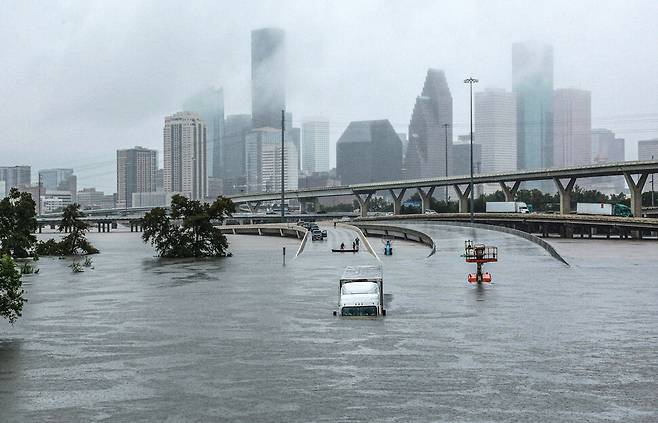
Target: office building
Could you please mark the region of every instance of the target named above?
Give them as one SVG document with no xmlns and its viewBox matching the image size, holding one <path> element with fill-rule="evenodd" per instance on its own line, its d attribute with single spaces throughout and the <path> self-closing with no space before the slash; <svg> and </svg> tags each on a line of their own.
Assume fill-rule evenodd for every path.
<svg viewBox="0 0 658 423">
<path fill-rule="evenodd" d="M 46 190 L 52 190 L 67 191 L 71 193 L 73 201 L 76 202 L 77 188 L 77 178 L 73 169 L 61 168 L 56 169 L 43 169 L 39 171 L 39 176 L 42 186 Z"/>
<path fill-rule="evenodd" d="M 302 156 L 303 154 L 302 168 L 305 173 L 324 172 L 329 172 L 329 166 L 330 139 L 329 122 L 324 119 L 313 119 L 304 121 L 302 125 Z"/>
<path fill-rule="evenodd" d="M 98 191 L 93 187 L 91 188 L 84 188 L 77 192 L 77 202 L 81 207 L 83 209 L 100 209 L 103 203 L 105 195 L 103 191 Z"/>
<path fill-rule="evenodd" d="M 608 129 L 601 128 L 591 129 L 591 141 L 592 145 L 591 154 L 594 164 L 601 164 L 625 161 L 625 140 L 621 138 L 617 138 L 614 132 Z M 588 178 L 585 182 L 586 185 L 605 194 L 618 194 L 625 191 L 625 181 L 623 176 L 605 176 L 607 177 Z"/>
<path fill-rule="evenodd" d="M 553 166 L 554 153 L 553 148 L 553 47 L 537 43 L 526 42 L 513 44 L 512 51 L 512 63 L 513 91 L 516 97 L 517 115 L 517 164 L 519 170 L 549 168 Z"/>
<path fill-rule="evenodd" d="M 645 160 L 658 160 L 658 138 L 654 138 L 654 139 L 638 141 L 638 160 L 644 161 Z"/>
<path fill-rule="evenodd" d="M 170 206 L 172 197 L 179 193 L 171 192 L 156 191 L 154 192 L 138 192 L 132 194 L 132 201 L 133 207 L 163 207 Z"/>
<path fill-rule="evenodd" d="M 117 150 L 117 208 L 123 208 L 132 207 L 132 194 L 136 192 L 150 192 L 156 190 L 157 158 L 157 151 L 138 146 L 130 149 Z"/>
<path fill-rule="evenodd" d="M 458 141 L 453 144 L 453 156 L 454 176 L 470 176 L 470 135 L 462 135 L 458 137 Z M 484 150 L 482 145 L 478 143 L 473 143 L 473 170 L 474 174 L 478 174 L 483 173 L 483 158 Z"/>
<path fill-rule="evenodd" d="M 164 192 L 177 192 L 192 199 L 202 199 L 206 197 L 207 193 L 206 131 L 206 125 L 197 113 L 184 111 L 165 118 L 164 133 Z"/>
<path fill-rule="evenodd" d="M 553 167 L 562 167 L 582 165 L 592 164 L 591 117 L 591 92 L 577 89 L 558 89 L 554 91 L 553 100 Z"/>
<path fill-rule="evenodd" d="M 404 164 L 405 172 L 405 178 L 410 179 L 443 176 L 451 173 L 450 164 L 452 152 L 452 97 L 443 71 L 429 68 L 421 94 L 417 97 L 409 126 L 409 140 Z"/>
<path fill-rule="evenodd" d="M 246 192 L 279 192 L 281 188 L 281 161 L 282 153 L 281 130 L 272 128 L 261 128 L 251 131 L 246 137 L 245 159 L 246 187 Z M 294 144 L 287 135 L 284 144 L 285 151 L 283 155 L 284 161 L 283 167 L 286 190 L 294 190 L 298 188 L 298 153 Z"/>
<path fill-rule="evenodd" d="M 396 132 L 388 120 L 373 120 L 369 121 L 356 121 L 349 124 L 337 142 L 336 150 L 337 170 L 337 175 L 341 182 L 346 185 L 350 184 L 397 180 L 401 179 L 402 159 L 402 144 Z"/>
<path fill-rule="evenodd" d="M 403 159 L 403 163 L 406 156 L 406 152 L 408 147 L 408 138 L 406 133 L 400 132 L 398 133 L 397 133 L 401 141 L 402 145 Z"/>
<path fill-rule="evenodd" d="M 31 183 L 31 166 L 0 166 L 0 181 L 4 181 L 5 189 L 4 194 L 7 196 L 12 188 L 20 188 L 30 187 Z"/>
<path fill-rule="evenodd" d="M 208 176 L 221 177 L 222 155 L 222 138 L 224 122 L 224 102 L 223 89 L 214 87 L 201 91 L 183 103 L 183 109 L 198 114 L 206 125 L 206 162 Z"/>
<path fill-rule="evenodd" d="M 225 195 L 235 194 L 246 190 L 245 149 L 247 134 L 252 130 L 252 120 L 250 115 L 246 114 L 240 114 L 236 115 L 228 115 L 225 120 L 223 142 L 223 161 L 222 168 L 223 190 Z"/>
<path fill-rule="evenodd" d="M 486 159 L 481 162 L 481 172 L 485 174 L 491 173 L 516 171 L 517 167 L 517 143 L 516 120 L 516 101 L 513 93 L 500 89 L 489 89 L 474 94 L 474 138 L 481 149 L 481 155 Z"/>
<path fill-rule="evenodd" d="M 262 128 L 267 127 L 280 128 L 281 118 L 281 111 L 285 109 L 285 82 L 286 78 L 285 59 L 285 31 L 275 28 L 265 28 L 251 31 L 251 68 L 253 128 Z"/>
</svg>

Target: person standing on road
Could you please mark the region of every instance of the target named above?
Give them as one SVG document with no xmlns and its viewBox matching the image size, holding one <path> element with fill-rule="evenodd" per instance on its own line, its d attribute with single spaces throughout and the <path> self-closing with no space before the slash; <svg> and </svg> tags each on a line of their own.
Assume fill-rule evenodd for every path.
<svg viewBox="0 0 658 423">
<path fill-rule="evenodd" d="M 355 243 L 357 248 L 359 247 L 360 241 L 358 237 L 356 238 L 355 239 Z"/>
</svg>

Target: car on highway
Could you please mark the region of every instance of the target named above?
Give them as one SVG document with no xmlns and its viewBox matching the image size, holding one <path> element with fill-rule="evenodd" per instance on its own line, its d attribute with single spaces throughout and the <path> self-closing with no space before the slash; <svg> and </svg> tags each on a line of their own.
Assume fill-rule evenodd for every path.
<svg viewBox="0 0 658 423">
<path fill-rule="evenodd" d="M 324 238 L 321 231 L 318 229 L 311 231 L 312 235 L 312 241 L 320 241 Z"/>
<path fill-rule="evenodd" d="M 327 230 L 321 230 L 322 237 L 325 238 L 327 237 Z"/>
</svg>

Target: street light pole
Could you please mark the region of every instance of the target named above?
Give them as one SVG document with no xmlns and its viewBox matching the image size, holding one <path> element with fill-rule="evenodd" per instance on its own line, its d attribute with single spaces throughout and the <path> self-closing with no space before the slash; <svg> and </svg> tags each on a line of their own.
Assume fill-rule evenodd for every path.
<svg viewBox="0 0 658 423">
<path fill-rule="evenodd" d="M 445 173 L 446 179 L 449 175 L 448 174 L 448 129 L 449 125 L 448 123 L 444 123 L 443 125 L 445 130 Z M 448 199 L 449 201 L 448 192 L 448 187 L 446 186 L 445 192 L 445 196 L 446 208 L 448 208 Z"/>
<path fill-rule="evenodd" d="M 282 110 L 281 113 L 281 222 L 283 223 L 285 219 L 285 211 L 284 207 L 285 199 L 285 169 L 284 171 L 285 161 L 285 110 Z"/>
<path fill-rule="evenodd" d="M 654 191 L 654 175 L 652 172 L 651 177 L 651 206 L 653 207 L 655 206 Z M 654 160 L 654 155 L 653 156 L 652 154 L 651 159 Z"/>
<path fill-rule="evenodd" d="M 474 179 L 473 172 L 474 174 L 473 163 L 473 83 L 478 83 L 478 80 L 471 77 L 464 80 L 464 83 L 468 83 L 470 86 L 470 222 L 473 223 L 474 221 Z"/>
</svg>

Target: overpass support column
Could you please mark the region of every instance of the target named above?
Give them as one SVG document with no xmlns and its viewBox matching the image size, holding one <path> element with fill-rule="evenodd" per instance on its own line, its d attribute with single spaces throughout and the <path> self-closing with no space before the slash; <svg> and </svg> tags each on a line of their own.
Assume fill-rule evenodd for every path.
<svg viewBox="0 0 658 423">
<path fill-rule="evenodd" d="M 515 200 L 515 197 L 520 185 L 521 181 L 515 181 L 512 187 L 509 187 L 506 183 L 501 181 L 499 183 L 503 192 L 505 196 L 505 201 L 506 201 L 510 202 Z"/>
<path fill-rule="evenodd" d="M 468 213 L 468 208 L 469 198 L 471 186 L 469 183 L 463 191 L 459 185 L 456 184 L 453 186 L 458 195 L 458 213 Z"/>
<path fill-rule="evenodd" d="M 560 214 L 571 214 L 571 194 L 577 178 L 570 178 L 568 182 L 565 187 L 559 178 L 554 177 L 553 179 L 555 184 L 558 189 L 559 194 L 560 198 Z"/>
<path fill-rule="evenodd" d="M 261 203 L 260 201 L 257 201 L 253 202 L 247 202 L 247 205 L 251 213 L 253 214 L 257 213 Z"/>
<path fill-rule="evenodd" d="M 400 194 L 396 195 L 395 190 L 391 189 L 389 191 L 393 199 L 393 207 L 394 205 L 393 211 L 394 215 L 399 215 L 401 211 L 401 206 L 402 200 L 406 191 L 406 188 L 402 188 L 399 193 Z"/>
<path fill-rule="evenodd" d="M 360 194 L 355 192 L 354 195 L 355 195 L 360 207 L 360 216 L 363 217 L 367 217 L 369 202 L 374 192 Z M 366 195 L 365 199 L 360 195 Z"/>
<path fill-rule="evenodd" d="M 431 208 L 431 199 L 434 191 L 436 187 L 434 186 L 429 188 L 427 192 L 424 191 L 423 188 L 417 188 L 419 195 L 421 198 L 421 213 L 425 215 L 425 212 Z"/>
<path fill-rule="evenodd" d="M 625 172 L 624 176 L 630 191 L 631 197 L 631 211 L 634 217 L 642 217 L 642 192 L 648 176 L 647 172 L 646 174 L 641 174 L 636 183 L 631 174 Z"/>
</svg>

